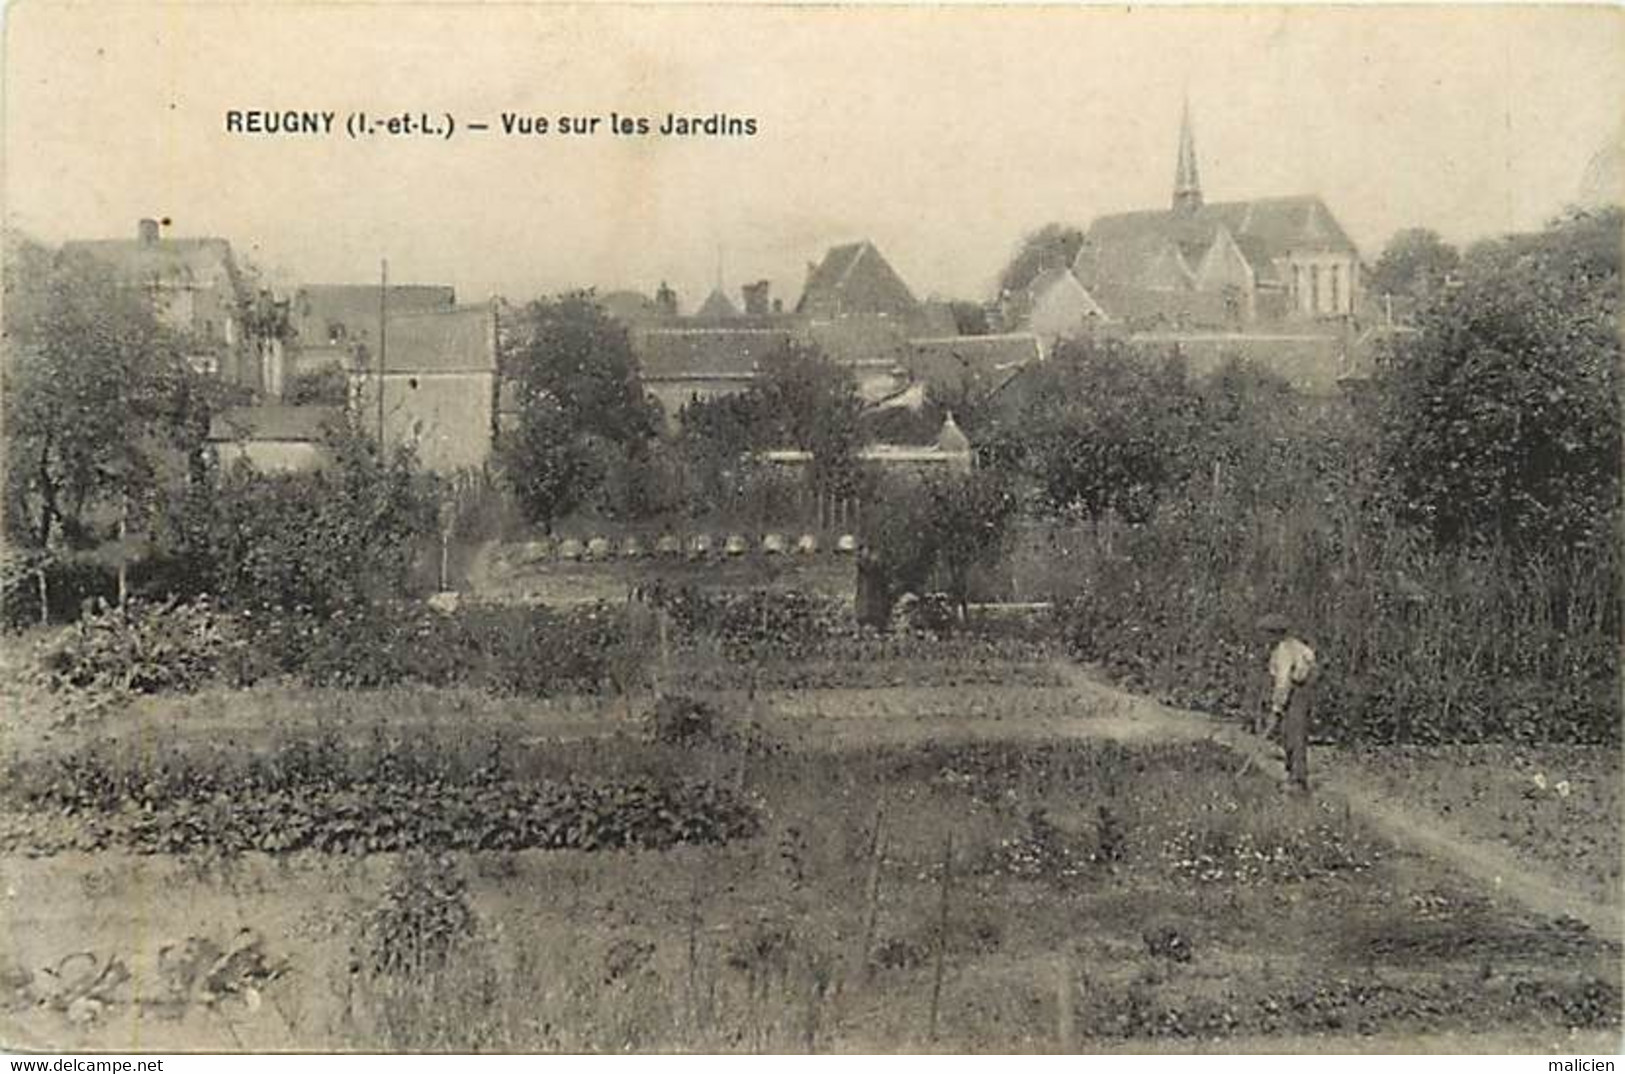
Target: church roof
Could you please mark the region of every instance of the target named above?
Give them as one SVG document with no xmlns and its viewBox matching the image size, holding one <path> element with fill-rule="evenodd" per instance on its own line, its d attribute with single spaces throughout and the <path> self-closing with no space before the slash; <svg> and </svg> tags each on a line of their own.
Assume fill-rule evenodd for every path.
<svg viewBox="0 0 1625 1074">
<path fill-rule="evenodd" d="M 1313 194 L 1208 204 L 1188 211 L 1148 210 L 1103 216 L 1094 221 L 1074 264 L 1074 273 L 1091 290 L 1101 283 L 1133 285 L 1160 261 L 1166 262 L 1171 247 L 1187 265 L 1199 262 L 1223 227 L 1262 283 L 1280 281 L 1274 261 L 1293 250 L 1355 252 L 1355 246 L 1320 197 Z"/>
</svg>

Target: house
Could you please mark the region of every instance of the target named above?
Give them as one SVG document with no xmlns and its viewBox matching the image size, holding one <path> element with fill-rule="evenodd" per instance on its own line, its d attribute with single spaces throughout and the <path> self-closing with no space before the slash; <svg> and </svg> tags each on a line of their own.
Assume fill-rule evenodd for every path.
<svg viewBox="0 0 1625 1074">
<path fill-rule="evenodd" d="M 289 321 L 291 340 L 288 375 L 310 372 L 328 367 L 349 368 L 356 359 L 357 349 L 373 345 L 384 309 L 392 317 L 398 314 L 450 310 L 455 306 L 455 290 L 450 286 L 426 285 L 322 284 L 311 284 L 296 288 L 289 302 Z"/>
<path fill-rule="evenodd" d="M 921 478 L 967 473 L 973 468 L 974 456 L 971 444 L 952 416 L 948 413 L 934 442 L 929 444 L 870 443 L 858 451 L 857 458 L 860 463 L 877 469 L 883 474 Z M 794 472 L 799 472 L 811 464 L 814 456 L 811 452 L 799 449 L 779 449 L 757 453 L 755 459 Z"/>
<path fill-rule="evenodd" d="M 916 314 L 919 304 L 906 284 L 872 243 L 867 240 L 831 247 L 820 262 L 809 265 L 804 291 L 796 309 L 798 314 L 816 321 L 830 321 L 853 317 L 908 319 Z"/>
<path fill-rule="evenodd" d="M 497 428 L 498 389 L 497 306 L 492 304 L 389 314 L 382 346 L 362 353 L 350 369 L 351 410 L 361 429 L 381 433 L 384 444 L 411 444 L 425 470 L 443 474 L 484 467 L 489 461 Z"/>
<path fill-rule="evenodd" d="M 1103 216 L 1093 221 L 1071 269 L 1081 285 L 1097 300 L 1106 314 L 1135 328 L 1237 330 L 1263 322 L 1304 321 L 1352 317 L 1361 302 L 1362 272 L 1359 251 L 1321 198 L 1313 194 L 1213 203 L 1204 202 L 1188 105 L 1182 118 L 1171 207 Z"/>
<path fill-rule="evenodd" d="M 266 405 L 227 409 L 211 418 L 207 441 L 222 470 L 228 470 L 240 461 L 245 461 L 264 473 L 287 473 L 317 470 L 331 462 L 324 435 L 333 426 L 346 420 L 345 410 L 335 407 Z"/>
<path fill-rule="evenodd" d="M 903 364 L 912 379 L 925 385 L 928 392 L 943 400 L 952 400 L 962 406 L 991 396 L 1022 369 L 1043 360 L 1044 350 L 1038 337 L 1029 332 L 983 336 L 957 336 L 909 340 Z"/>
<path fill-rule="evenodd" d="M 1010 301 L 1004 313 L 1004 322 L 1014 330 L 1036 335 L 1047 354 L 1059 341 L 1089 336 L 1111 320 L 1105 311 L 1068 267 L 1055 267 L 1042 271 L 1021 294 Z"/>
<path fill-rule="evenodd" d="M 248 283 L 237 265 L 229 240 L 215 237 L 162 238 L 158 220 L 141 219 L 134 239 L 77 240 L 63 243 L 63 256 L 87 256 L 109 267 L 121 284 L 150 294 L 158 320 L 188 337 L 188 359 L 197 370 L 219 375 L 228 382 L 262 390 L 268 379 L 273 379 L 281 356 L 280 348 L 249 337 L 243 321 L 244 304 L 250 299 Z"/>
<path fill-rule="evenodd" d="M 790 327 L 755 327 L 742 324 L 736 327 L 697 326 L 686 322 L 678 325 L 649 327 L 632 332 L 632 344 L 644 389 L 660 403 L 669 426 L 674 429 L 680 411 L 690 403 L 746 391 L 756 378 L 763 358 L 789 345 L 796 336 Z"/>
</svg>

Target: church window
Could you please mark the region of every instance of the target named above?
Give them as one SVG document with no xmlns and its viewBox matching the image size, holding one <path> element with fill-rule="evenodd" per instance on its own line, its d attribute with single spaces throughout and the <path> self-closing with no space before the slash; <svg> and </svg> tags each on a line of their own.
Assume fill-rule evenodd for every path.
<svg viewBox="0 0 1625 1074">
<path fill-rule="evenodd" d="M 1318 313 L 1321 309 L 1321 267 L 1317 264 L 1310 267 L 1311 293 L 1310 310 Z"/>
<path fill-rule="evenodd" d="M 1341 312 L 1342 308 L 1340 283 L 1341 267 L 1337 265 L 1332 265 L 1329 270 L 1330 307 L 1333 312 Z"/>
</svg>

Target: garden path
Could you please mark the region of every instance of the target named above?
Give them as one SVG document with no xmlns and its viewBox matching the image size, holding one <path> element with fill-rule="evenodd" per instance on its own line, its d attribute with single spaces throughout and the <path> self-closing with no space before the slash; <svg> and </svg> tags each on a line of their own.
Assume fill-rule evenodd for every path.
<svg viewBox="0 0 1625 1074">
<path fill-rule="evenodd" d="M 1310 769 L 1315 795 L 1348 803 L 1349 808 L 1394 842 L 1452 866 L 1474 882 L 1513 899 L 1536 912 L 1552 918 L 1570 918 L 1587 926 L 1595 935 L 1615 943 L 1621 942 L 1622 924 L 1618 910 L 1553 881 L 1503 847 L 1463 833 L 1439 815 L 1397 803 L 1370 780 L 1352 772 L 1315 767 L 1315 751 L 1311 750 Z M 1071 688 L 1173 737 L 1187 737 L 1198 729 L 1250 760 L 1251 764 L 1284 782 L 1286 774 L 1273 746 L 1260 737 L 1198 712 L 1174 708 L 1108 684 L 1077 665 L 1061 662 L 1056 669 Z"/>
</svg>

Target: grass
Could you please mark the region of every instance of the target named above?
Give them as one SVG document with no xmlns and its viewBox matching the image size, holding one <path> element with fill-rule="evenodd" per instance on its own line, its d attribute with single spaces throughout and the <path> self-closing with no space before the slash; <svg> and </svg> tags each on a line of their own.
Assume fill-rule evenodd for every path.
<svg viewBox="0 0 1625 1074">
<path fill-rule="evenodd" d="M 115 853 L 8 859 L 5 872 L 19 911 L 8 937 L 14 967 L 37 970 L 80 948 L 119 955 L 133 971 L 119 1004 L 83 1025 L 39 1006 L 6 1012 L 4 1039 L 117 1048 L 137 1033 L 146 1046 L 581 1051 L 1017 1050 L 1179 1048 L 1453 1032 L 1515 1032 L 1560 1039 L 1569 1031 L 1619 1031 L 1618 949 L 1468 889 L 1447 870 L 1384 843 L 1335 806 L 1289 798 L 1213 743 L 1128 744 L 1067 740 L 801 744 L 749 755 L 646 747 L 629 738 L 569 741 L 525 735 L 520 770 L 610 773 L 656 762 L 727 777 L 758 800 L 765 820 L 761 836 L 722 845 L 637 853 L 557 851 L 453 855 L 476 927 L 442 966 L 399 978 L 370 972 L 355 958 L 364 922 L 396 875 L 398 856 L 312 854 L 132 858 Z M 226 937 L 248 925 L 291 972 L 269 985 L 256 1011 L 236 1000 L 159 1017 L 146 1007 L 159 948 L 201 933 Z M 421 714 L 450 731 L 462 720 L 504 722 L 509 713 L 494 701 L 489 710 Z M 393 695 L 352 696 L 353 716 L 386 717 Z"/>
<path fill-rule="evenodd" d="M 1578 888 L 1596 901 L 1617 905 L 1621 902 L 1621 759 L 1618 750 L 1609 747 L 1465 745 L 1432 747 L 1388 747 L 1336 751 L 1332 764 L 1353 766 L 1396 800 L 1438 815 L 1467 834 L 1500 843 L 1564 883 Z"/>
</svg>

